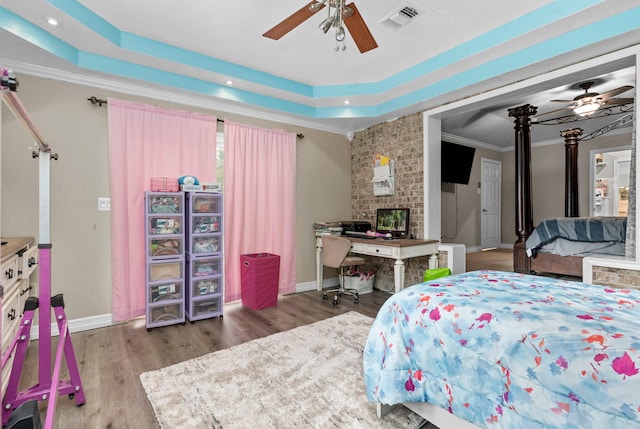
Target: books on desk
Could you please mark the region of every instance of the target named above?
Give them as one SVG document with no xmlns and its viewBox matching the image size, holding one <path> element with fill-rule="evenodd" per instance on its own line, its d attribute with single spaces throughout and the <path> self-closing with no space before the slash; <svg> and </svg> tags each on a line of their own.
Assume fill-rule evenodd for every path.
<svg viewBox="0 0 640 429">
<path fill-rule="evenodd" d="M 315 234 L 315 236 L 332 235 L 338 236 L 342 234 L 343 229 L 340 222 L 314 222 L 313 226 Z"/>
</svg>

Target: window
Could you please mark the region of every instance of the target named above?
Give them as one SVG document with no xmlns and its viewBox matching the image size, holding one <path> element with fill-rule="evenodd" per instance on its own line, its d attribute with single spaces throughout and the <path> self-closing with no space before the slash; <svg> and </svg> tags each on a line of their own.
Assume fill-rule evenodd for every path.
<svg viewBox="0 0 640 429">
<path fill-rule="evenodd" d="M 217 132 L 216 145 L 216 183 L 220 185 L 222 191 L 224 189 L 224 132 Z"/>
</svg>

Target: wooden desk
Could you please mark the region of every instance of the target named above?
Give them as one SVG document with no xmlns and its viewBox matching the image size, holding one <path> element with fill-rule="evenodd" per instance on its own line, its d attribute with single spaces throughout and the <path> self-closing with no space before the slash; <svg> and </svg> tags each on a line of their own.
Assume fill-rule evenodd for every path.
<svg viewBox="0 0 640 429">
<path fill-rule="evenodd" d="M 344 236 L 352 242 L 351 252 L 357 254 L 395 259 L 394 270 L 394 278 L 395 292 L 401 291 L 404 287 L 405 266 L 404 260 L 410 258 L 429 256 L 429 268 L 437 268 L 438 262 L 438 240 L 397 239 L 387 240 L 381 238 L 371 239 L 359 238 Z M 322 242 L 321 237 L 316 237 L 316 258 L 317 280 L 317 290 L 322 290 L 323 280 L 322 249 Z"/>
</svg>

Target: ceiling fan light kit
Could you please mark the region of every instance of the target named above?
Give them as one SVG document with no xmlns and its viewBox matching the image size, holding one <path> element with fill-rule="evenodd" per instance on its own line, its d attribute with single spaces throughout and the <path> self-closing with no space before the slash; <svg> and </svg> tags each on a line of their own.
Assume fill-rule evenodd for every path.
<svg viewBox="0 0 640 429">
<path fill-rule="evenodd" d="M 581 104 L 573 108 L 573 112 L 578 115 L 582 117 L 590 116 L 596 112 L 600 106 L 600 103 L 596 101 L 593 102 Z"/>
<path fill-rule="evenodd" d="M 324 0 L 319 3 L 315 3 L 309 6 L 310 11 L 315 11 L 319 9 L 319 5 L 328 5 L 328 17 L 320 23 L 319 28 L 326 34 L 331 27 L 336 28 L 335 36 L 336 44 L 335 51 L 343 50 L 342 51 L 346 50 L 346 45 L 344 42 L 346 34 L 343 25 L 343 17 L 350 16 L 354 13 L 351 9 L 345 7 L 344 0 Z M 334 12 L 332 13 L 332 8 Z"/>
<path fill-rule="evenodd" d="M 263 36 L 271 39 L 278 40 L 321 10 L 327 6 L 328 11 L 327 16 L 318 26 L 325 35 L 331 28 L 335 28 L 336 51 L 342 50 L 346 50 L 346 46 L 345 42 L 346 36 L 345 25 L 360 52 L 363 53 L 367 52 L 378 47 L 374 38 L 354 3 L 345 4 L 345 0 L 313 0 L 291 15 L 263 34 Z"/>
<path fill-rule="evenodd" d="M 319 26 L 320 29 L 326 34 L 328 31 L 333 25 L 334 21 L 334 17 L 332 16 L 331 16 L 323 20 Z"/>
<path fill-rule="evenodd" d="M 582 118 L 588 118 L 592 116 L 604 105 L 606 110 L 610 110 L 611 106 L 623 106 L 634 102 L 634 98 L 613 98 L 613 97 L 629 90 L 633 89 L 633 86 L 627 85 L 605 92 L 601 94 L 596 92 L 589 92 L 590 88 L 594 85 L 594 81 L 580 83 L 579 87 L 585 92 L 569 100 L 550 100 L 553 102 L 567 103 L 569 105 L 563 108 L 543 113 L 537 116 L 542 116 L 570 110 L 576 115 Z M 624 113 L 621 109 L 620 113 Z"/>
</svg>

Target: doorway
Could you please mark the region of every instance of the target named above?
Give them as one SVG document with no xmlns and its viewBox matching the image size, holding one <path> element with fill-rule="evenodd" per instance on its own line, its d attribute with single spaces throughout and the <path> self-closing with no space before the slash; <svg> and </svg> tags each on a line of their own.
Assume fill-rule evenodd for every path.
<svg viewBox="0 0 640 429">
<path fill-rule="evenodd" d="M 590 154 L 591 172 L 591 179 L 590 200 L 592 216 L 627 216 L 629 189 L 629 177 L 631 158 L 631 146 L 624 146 L 615 148 L 592 150 Z"/>
</svg>

